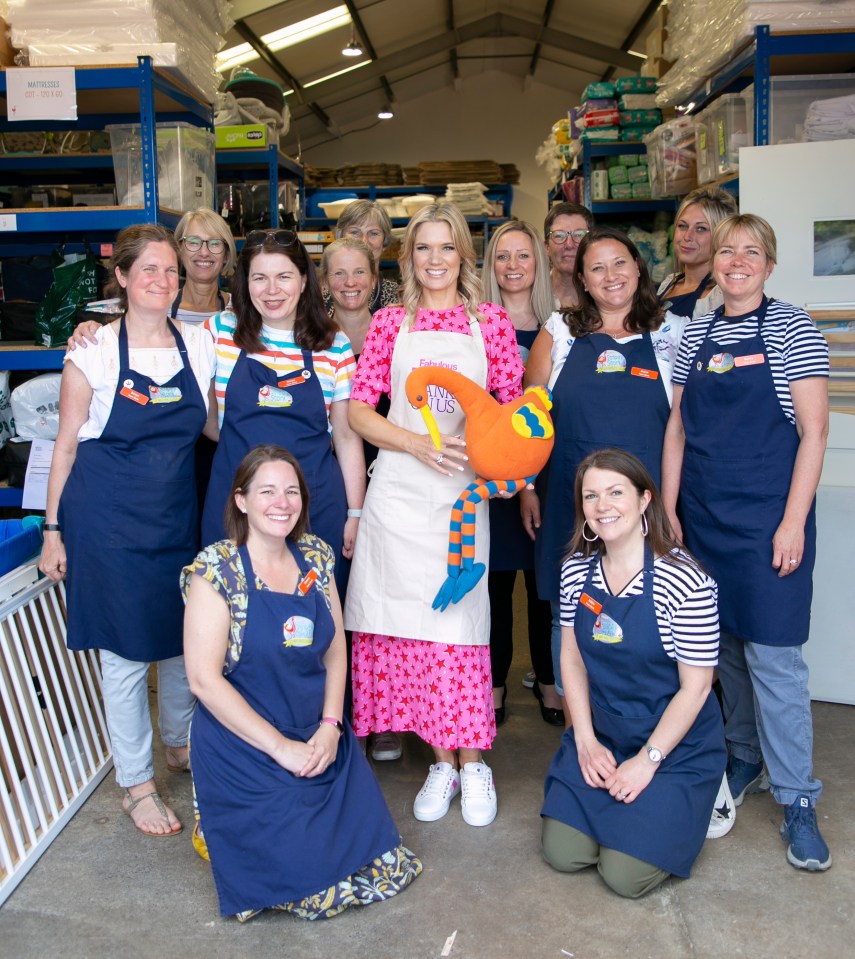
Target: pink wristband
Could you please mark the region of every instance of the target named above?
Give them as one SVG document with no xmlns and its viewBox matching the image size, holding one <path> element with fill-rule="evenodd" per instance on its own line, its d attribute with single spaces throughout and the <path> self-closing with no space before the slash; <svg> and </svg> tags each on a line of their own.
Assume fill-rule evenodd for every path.
<svg viewBox="0 0 855 959">
<path fill-rule="evenodd" d="M 325 724 L 332 725 L 336 727 L 340 734 L 343 734 L 344 730 L 344 727 L 341 721 L 333 717 L 322 717 L 321 724 Z"/>
</svg>

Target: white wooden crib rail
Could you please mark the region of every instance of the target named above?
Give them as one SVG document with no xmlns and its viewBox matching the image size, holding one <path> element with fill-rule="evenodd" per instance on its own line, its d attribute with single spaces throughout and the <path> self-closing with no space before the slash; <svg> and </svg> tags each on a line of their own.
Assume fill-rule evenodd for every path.
<svg viewBox="0 0 855 959">
<path fill-rule="evenodd" d="M 0 590 L 0 906 L 9 896 L 113 765 L 101 695 L 101 677 L 96 653 L 70 653 L 65 646 L 66 620 L 64 585 L 41 579 L 5 601 Z M 0 580 L 0 584 L 25 572 L 23 568 Z"/>
</svg>

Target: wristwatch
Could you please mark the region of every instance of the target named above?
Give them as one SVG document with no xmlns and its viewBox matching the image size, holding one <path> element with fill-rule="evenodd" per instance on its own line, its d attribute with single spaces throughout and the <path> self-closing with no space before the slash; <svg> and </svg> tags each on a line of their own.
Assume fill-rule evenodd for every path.
<svg viewBox="0 0 855 959">
<path fill-rule="evenodd" d="M 645 747 L 649 758 L 652 763 L 659 764 L 666 756 L 657 748 L 648 743 Z"/>
</svg>

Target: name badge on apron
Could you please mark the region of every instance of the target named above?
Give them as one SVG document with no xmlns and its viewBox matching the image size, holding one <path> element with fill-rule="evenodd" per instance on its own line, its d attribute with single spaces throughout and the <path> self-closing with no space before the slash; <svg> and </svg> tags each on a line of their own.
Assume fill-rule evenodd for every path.
<svg viewBox="0 0 855 959">
<path fill-rule="evenodd" d="M 736 357 L 734 360 L 734 366 L 739 367 L 758 365 L 765 363 L 766 359 L 765 354 L 760 353 L 749 355 Z"/>
<path fill-rule="evenodd" d="M 658 379 L 660 373 L 656 370 L 652 370 L 639 367 L 631 367 L 631 375 L 652 380 Z"/>
<path fill-rule="evenodd" d="M 149 398 L 133 388 L 134 384 L 132 380 L 126 379 L 123 384 L 120 395 L 131 400 L 136 403 L 143 406 L 148 404 Z"/>
<path fill-rule="evenodd" d="M 278 387 L 282 388 L 286 388 L 290 386 L 302 385 L 304 383 L 311 377 L 311 371 L 304 369 L 298 375 L 284 380 L 278 381 Z"/>
</svg>

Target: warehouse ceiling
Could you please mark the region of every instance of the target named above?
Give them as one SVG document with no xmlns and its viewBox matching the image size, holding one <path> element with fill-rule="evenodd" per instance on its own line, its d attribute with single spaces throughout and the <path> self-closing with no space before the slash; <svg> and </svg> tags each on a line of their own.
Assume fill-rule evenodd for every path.
<svg viewBox="0 0 855 959">
<path fill-rule="evenodd" d="M 460 91 L 472 77 L 495 70 L 517 77 L 521 85 L 537 83 L 578 93 L 591 81 L 638 71 L 644 59 L 628 51 L 644 48 L 640 39 L 661 0 L 617 0 L 596 4 L 583 0 L 344 0 L 232 0 L 235 25 L 226 37 L 225 52 L 241 44 L 249 44 L 246 66 L 263 77 L 276 80 L 291 92 L 287 99 L 292 115 L 291 130 L 284 143 L 291 154 L 376 124 L 378 111 L 388 106 L 393 112 L 419 97 L 438 90 Z M 279 49 L 269 34 L 328 13 L 339 25 Z M 352 40 L 363 50 L 360 56 L 346 57 L 341 52 Z"/>
</svg>

